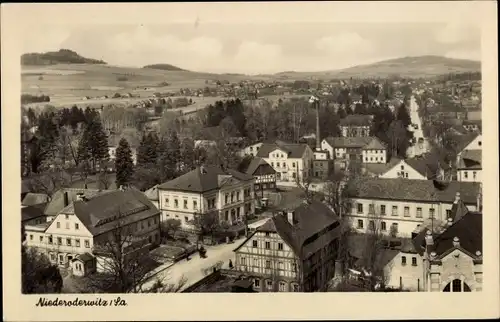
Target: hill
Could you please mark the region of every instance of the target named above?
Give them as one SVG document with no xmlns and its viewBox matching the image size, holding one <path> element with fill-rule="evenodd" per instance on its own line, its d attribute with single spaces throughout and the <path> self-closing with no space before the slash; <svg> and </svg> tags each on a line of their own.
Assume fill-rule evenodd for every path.
<svg viewBox="0 0 500 322">
<path fill-rule="evenodd" d="M 87 58 L 81 56 L 75 52 L 71 50 L 67 49 L 61 49 L 55 52 L 37 53 L 26 53 L 21 56 L 21 65 L 39 66 L 42 65 L 69 64 L 107 64 L 104 61 L 95 59 Z"/>
<path fill-rule="evenodd" d="M 170 64 L 153 64 L 151 65 L 147 65 L 142 68 L 147 69 L 153 69 L 171 71 L 188 71 L 186 70 Z"/>
<path fill-rule="evenodd" d="M 383 77 L 397 76 L 414 78 L 423 77 L 431 77 L 444 74 L 470 72 L 481 72 L 481 63 L 477 61 L 461 59 L 456 59 L 439 56 L 428 56 L 424 56 L 406 57 L 386 60 L 370 64 L 360 65 L 338 70 L 314 72 L 284 72 L 276 74 L 276 76 L 292 78 L 302 77 L 307 78 L 329 79 L 339 77 L 339 78 L 356 77 L 376 77 L 385 78 Z"/>
</svg>

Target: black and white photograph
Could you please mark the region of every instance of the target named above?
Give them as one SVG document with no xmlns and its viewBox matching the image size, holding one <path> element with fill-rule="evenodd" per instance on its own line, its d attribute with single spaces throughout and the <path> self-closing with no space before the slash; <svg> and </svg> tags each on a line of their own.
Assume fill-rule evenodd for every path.
<svg viewBox="0 0 500 322">
<path fill-rule="evenodd" d="M 483 207 L 485 196 L 497 199 L 483 188 L 484 180 L 498 178 L 498 172 L 483 171 L 483 120 L 487 109 L 499 109 L 485 102 L 481 19 L 470 13 L 470 3 L 441 3 L 441 20 L 404 19 L 410 12 L 400 9 L 401 21 L 360 19 L 251 20 L 250 15 L 262 10 L 304 6 L 304 17 L 315 7 L 299 2 L 238 3 L 230 11 L 228 3 L 202 4 L 211 10 L 197 9 L 196 3 L 154 4 L 157 8 L 185 8 L 186 20 L 143 18 L 127 23 L 116 6 L 95 15 L 110 18 L 98 24 L 94 18 L 62 23 L 33 21 L 17 41 L 19 48 L 18 63 L 20 75 L 19 111 L 18 119 L 9 121 L 19 136 L 20 164 L 7 171 L 20 174 L 20 215 L 12 213 L 21 229 L 20 239 L 8 240 L 20 255 L 21 294 L 52 298 L 70 295 L 128 294 L 219 293 L 465 292 L 482 292 L 489 279 L 483 279 L 483 260 L 496 261 L 494 252 L 484 258 Z M 332 11 L 343 3 L 320 2 L 317 8 L 330 6 Z M 42 16 L 58 5 L 38 5 Z M 399 2 L 381 3 L 397 11 Z M 498 218 L 498 202 L 488 215 Z M 218 9 L 228 20 L 213 18 Z"/>
</svg>

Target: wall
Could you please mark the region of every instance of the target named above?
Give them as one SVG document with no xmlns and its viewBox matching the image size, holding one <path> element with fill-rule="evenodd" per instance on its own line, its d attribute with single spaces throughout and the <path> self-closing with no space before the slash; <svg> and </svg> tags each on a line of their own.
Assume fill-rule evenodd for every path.
<svg viewBox="0 0 500 322">
<path fill-rule="evenodd" d="M 405 179 L 406 178 L 412 180 L 427 180 L 427 178 L 411 167 L 403 160 L 402 160 L 398 163 L 392 168 L 385 173 L 379 176 L 382 178 L 399 178 L 402 171 Z"/>
<path fill-rule="evenodd" d="M 482 170 L 477 169 L 479 170 L 459 170 L 457 173 L 457 179 L 458 181 L 467 182 L 482 182 Z"/>
<path fill-rule="evenodd" d="M 345 137 L 365 137 L 369 136 L 370 128 L 370 126 L 341 126 L 342 136 Z"/>
<path fill-rule="evenodd" d="M 400 252 L 389 262 L 385 269 L 388 279 L 387 286 L 395 288 L 399 288 L 401 282 L 403 289 L 413 291 L 425 291 L 424 282 L 424 262 L 422 257 L 418 254 L 414 253 Z M 403 266 L 402 259 L 403 255 L 406 259 L 406 264 Z M 413 265 L 413 258 L 416 258 L 416 266 Z"/>
<path fill-rule="evenodd" d="M 263 143 L 258 143 L 251 145 L 242 149 L 238 152 L 239 156 L 242 157 L 249 155 L 256 156 L 259 150 Z"/>
<path fill-rule="evenodd" d="M 321 149 L 323 150 L 327 150 L 328 152 L 329 158 L 332 159 L 334 158 L 334 150 L 332 146 L 325 140 L 322 140 L 321 145 Z"/>
<path fill-rule="evenodd" d="M 448 283 L 455 279 L 459 279 L 466 283 L 471 289 L 471 291 L 482 291 L 482 264 L 474 264 L 473 259 L 468 255 L 459 249 L 456 249 L 441 260 L 441 265 L 435 264 L 431 264 L 431 273 L 434 273 L 434 283 L 431 283 L 431 291 L 442 291 Z"/>
<path fill-rule="evenodd" d="M 387 160 L 387 154 L 385 149 L 381 149 L 383 150 L 363 150 L 362 153 L 362 157 L 363 163 L 383 163 L 385 164 Z"/>
</svg>

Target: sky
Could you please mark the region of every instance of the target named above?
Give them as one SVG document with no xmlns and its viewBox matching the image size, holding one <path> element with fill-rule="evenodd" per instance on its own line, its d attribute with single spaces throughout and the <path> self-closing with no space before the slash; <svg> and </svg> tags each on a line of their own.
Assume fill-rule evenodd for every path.
<svg viewBox="0 0 500 322">
<path fill-rule="evenodd" d="M 71 49 L 88 58 L 102 59 L 112 65 L 140 67 L 147 64 L 166 63 L 190 70 L 206 72 L 225 72 L 254 74 L 287 71 L 318 71 L 333 70 L 395 58 L 408 56 L 431 55 L 477 60 L 481 60 L 481 29 L 470 9 L 448 2 L 438 10 L 448 10 L 445 15 L 425 16 L 426 9 L 420 6 L 413 9 L 404 7 L 396 8 L 399 3 L 384 4 L 392 9 L 392 19 L 369 19 L 369 9 L 360 12 L 359 7 L 332 7 L 332 19 L 328 19 L 328 15 L 314 19 L 298 19 L 287 15 L 293 7 L 290 2 L 287 7 L 275 3 L 247 4 L 229 9 L 228 4 L 213 4 L 204 11 L 199 7 L 178 6 L 167 12 L 186 13 L 183 19 L 157 19 L 136 19 L 130 22 L 125 19 L 106 20 L 106 15 L 101 12 L 89 23 L 85 21 L 57 21 L 46 19 L 24 34 L 22 40 L 22 52 L 41 52 L 57 50 L 61 48 Z M 304 5 L 299 8 L 297 3 L 293 3 L 302 13 L 302 17 L 307 17 L 308 12 L 318 14 L 318 4 L 313 12 Z M 277 12 L 281 9 L 283 13 L 270 18 L 269 11 Z M 416 9 L 423 9 L 422 17 L 418 18 Z M 382 3 L 372 9 L 384 10 Z M 122 15 L 127 16 L 125 8 Z M 239 15 L 242 19 L 233 19 Z"/>
</svg>

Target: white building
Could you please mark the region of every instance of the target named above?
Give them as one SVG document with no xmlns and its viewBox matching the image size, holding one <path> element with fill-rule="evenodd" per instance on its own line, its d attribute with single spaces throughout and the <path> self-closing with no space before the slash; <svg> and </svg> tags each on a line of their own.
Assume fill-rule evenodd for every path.
<svg viewBox="0 0 500 322">
<path fill-rule="evenodd" d="M 251 156 L 257 156 L 257 154 L 260 148 L 263 144 L 264 143 L 259 142 L 246 147 L 237 152 L 238 153 L 240 157 Z"/>
<path fill-rule="evenodd" d="M 347 192 L 350 204 L 349 219 L 351 226 L 359 232 L 366 232 L 376 225 L 380 225 L 379 230 L 386 234 L 396 233 L 398 237 L 409 237 L 413 231 L 427 219 L 432 218 L 444 221 L 449 217 L 453 204 L 457 199 L 461 199 L 468 208 L 473 211 L 477 210 L 481 199 L 481 189 L 479 183 L 451 181 L 445 189 L 441 190 L 435 187 L 434 180 L 417 180 L 370 178 L 360 178 L 351 182 L 347 187 Z"/>
<path fill-rule="evenodd" d="M 473 134 L 467 137 L 466 136 L 465 146 L 457 155 L 457 181 L 476 182 L 481 182 L 482 178 L 482 134 Z"/>
<path fill-rule="evenodd" d="M 253 176 L 230 169 L 224 169 L 214 166 L 201 166 L 185 174 L 165 183 L 158 185 L 158 200 L 162 221 L 172 218 L 180 220 L 183 229 L 195 229 L 194 221 L 196 215 L 202 215 L 213 212 L 218 214 L 220 222 L 224 222 L 231 225 L 245 222 L 245 216 L 250 216 L 255 213 L 254 196 L 254 186 L 255 180 Z"/>
</svg>

